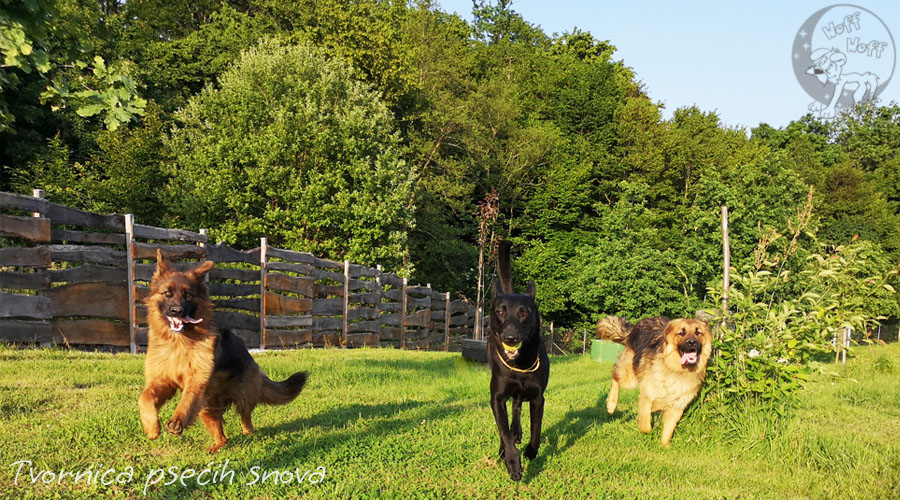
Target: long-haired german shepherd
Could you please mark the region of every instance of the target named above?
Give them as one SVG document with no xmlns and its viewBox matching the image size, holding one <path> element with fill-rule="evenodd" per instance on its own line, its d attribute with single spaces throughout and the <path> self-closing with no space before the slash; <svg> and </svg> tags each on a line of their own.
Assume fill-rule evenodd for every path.
<svg viewBox="0 0 900 500">
<path fill-rule="evenodd" d="M 168 432 L 178 436 L 192 423 L 198 413 L 215 441 L 208 451 L 214 453 L 227 443 L 223 428 L 223 414 L 233 403 L 240 416 L 244 435 L 253 432 L 251 413 L 257 404 L 284 404 L 293 400 L 305 385 L 307 373 L 299 371 L 283 382 L 274 382 L 265 375 L 250 355 L 242 340 L 228 330 L 218 331 L 213 323 L 213 307 L 204 278 L 215 263 L 206 260 L 187 272 L 176 271 L 158 249 L 156 270 L 150 285 L 150 295 L 145 301 L 148 307 L 149 333 L 145 369 L 145 387 L 138 399 L 141 422 L 148 439 L 156 439 L 160 431 L 158 411 L 181 388 L 182 396 L 165 427 Z"/>
<path fill-rule="evenodd" d="M 611 386 L 607 401 L 607 411 L 611 414 L 615 411 L 618 401 L 619 388 L 628 389 L 639 387 L 638 427 L 641 432 L 647 433 L 651 432 L 651 412 L 662 410 L 662 445 L 668 447 L 676 426 L 686 408 L 697 395 L 705 378 L 706 366 L 711 353 L 712 338 L 709 326 L 704 322 L 694 319 L 677 319 L 671 320 L 661 317 L 643 319 L 633 326 L 620 317 L 610 316 L 598 322 L 597 333 L 600 338 L 624 344 L 625 348 L 619 355 L 613 368 Z"/>
</svg>

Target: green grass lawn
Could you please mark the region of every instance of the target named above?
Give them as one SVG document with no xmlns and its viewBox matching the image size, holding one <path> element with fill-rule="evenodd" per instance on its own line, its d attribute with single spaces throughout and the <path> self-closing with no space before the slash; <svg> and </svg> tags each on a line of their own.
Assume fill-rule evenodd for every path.
<svg viewBox="0 0 900 500">
<path fill-rule="evenodd" d="M 617 415 L 609 417 L 604 410 L 611 366 L 575 356 L 553 357 L 541 449 L 535 461 L 526 461 L 523 482 L 513 484 L 496 455 L 499 442 L 488 403 L 489 371 L 452 353 L 406 352 L 387 349 L 311 350 L 257 354 L 256 359 L 274 380 L 301 369 L 311 373 L 309 384 L 297 400 L 283 407 L 259 407 L 254 414 L 257 434 L 243 437 L 234 411 L 226 414 L 228 445 L 216 456 L 203 451 L 212 442 L 202 424 L 189 428 L 181 439 L 166 435 L 151 443 L 142 434 L 135 402 L 143 384 L 142 356 L 98 354 L 53 350 L 0 350 L 0 495 L 5 498 L 141 498 L 148 476 L 168 467 L 188 475 L 208 467 L 213 472 L 166 486 L 172 476 L 147 487 L 146 498 L 642 498 L 900 498 L 900 345 L 859 348 L 844 372 L 826 364 L 799 396 L 795 408 L 783 419 L 745 411 L 714 417 L 700 407 L 679 424 L 670 450 L 659 447 L 659 429 L 647 437 L 636 426 L 637 393 L 624 392 Z M 46 473 L 33 484 L 27 464 L 14 484 L 18 461 L 31 460 L 33 473 L 116 469 L 106 480 L 133 467 L 133 476 L 119 476 L 121 483 L 107 486 L 66 477 L 45 486 Z M 300 484 L 250 483 L 264 473 L 315 472 L 319 466 L 326 472 Z M 211 475 L 224 469 L 234 473 L 219 480 Z M 174 406 L 172 401 L 161 410 L 167 419 Z"/>
</svg>

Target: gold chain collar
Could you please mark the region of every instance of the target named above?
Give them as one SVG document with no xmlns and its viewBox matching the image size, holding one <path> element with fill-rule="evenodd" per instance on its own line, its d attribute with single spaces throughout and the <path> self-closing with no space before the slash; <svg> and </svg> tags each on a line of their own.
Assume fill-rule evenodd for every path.
<svg viewBox="0 0 900 500">
<path fill-rule="evenodd" d="M 511 370 L 521 373 L 532 373 L 538 370 L 540 366 L 540 354 L 539 352 L 535 360 L 535 361 L 531 367 L 527 369 L 522 369 L 511 366 L 505 361 L 499 350 L 497 352 L 498 358 L 501 362 L 505 366 Z"/>
</svg>

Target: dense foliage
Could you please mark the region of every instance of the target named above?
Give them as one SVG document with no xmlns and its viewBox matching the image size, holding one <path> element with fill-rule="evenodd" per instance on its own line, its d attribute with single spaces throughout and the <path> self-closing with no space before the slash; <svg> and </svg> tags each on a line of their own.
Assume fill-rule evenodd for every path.
<svg viewBox="0 0 900 500">
<path fill-rule="evenodd" d="M 401 157 L 392 117 L 376 93 L 364 83 L 347 77 L 351 67 L 340 60 L 328 60 L 324 53 L 305 44 L 287 46 L 269 39 L 247 51 L 219 78 L 217 87 L 209 86 L 190 99 L 186 107 L 175 115 L 178 122 L 167 143 L 174 160 L 167 170 L 172 177 L 163 197 L 178 225 L 210 228 L 213 239 L 246 247 L 255 246 L 264 234 L 272 245 L 283 248 L 298 248 L 370 265 L 384 263 L 398 268 L 406 262 L 407 230 L 413 223 L 411 206 L 412 174 Z"/>
<path fill-rule="evenodd" d="M 474 299 L 478 257 L 478 201 L 496 189 L 500 212 L 491 230 L 515 241 L 515 273 L 535 280 L 544 317 L 562 327 L 586 328 L 606 313 L 636 318 L 653 314 L 687 315 L 708 303 L 721 275 L 720 205 L 729 205 L 733 265 L 740 275 L 736 288 L 753 297 L 758 280 L 779 302 L 809 303 L 802 276 L 812 279 L 816 254 L 828 264 L 837 247 L 854 261 L 871 276 L 888 276 L 885 285 L 898 284 L 890 272 L 900 256 L 900 106 L 864 106 L 829 123 L 805 116 L 778 130 L 763 123 L 749 131 L 723 125 L 714 113 L 687 107 L 664 119 L 624 61 L 614 60 L 615 47 L 600 34 L 581 32 L 548 35 L 515 13 L 508 2 L 475 2 L 473 23 L 443 12 L 430 2 L 248 0 L 240 2 L 205 0 L 183 4 L 160 0 L 42 0 L 3 10 L 20 20 L 0 19 L 4 58 L 15 57 L 1 72 L 0 189 L 28 192 L 35 186 L 46 190 L 50 199 L 93 210 L 134 213 L 140 223 L 209 228 L 214 238 L 249 246 L 265 235 L 276 245 L 382 265 Z M 761 276 L 754 249 L 782 225 L 806 202 L 810 186 L 814 187 L 812 219 L 793 241 L 792 257 Z M 80 104 L 57 108 L 46 88 L 64 77 L 100 91 L 111 86 L 129 103 L 137 91 L 147 105 L 116 112 Z M 897 315 L 896 295 L 871 300 L 865 317 Z M 122 117 L 118 128 L 109 125 L 108 116 Z M 65 61 L 94 61 L 90 66 Z"/>
<path fill-rule="evenodd" d="M 729 312 L 714 319 L 716 333 L 714 355 L 708 368 L 707 380 L 703 390 L 709 401 L 777 404 L 783 401 L 809 377 L 811 361 L 829 361 L 835 354 L 835 343 L 841 343 L 843 330 L 849 329 L 856 341 L 863 341 L 880 319 L 899 316 L 894 288 L 889 283 L 900 270 L 900 266 L 886 262 L 884 253 L 878 250 L 868 241 L 854 241 L 846 245 L 820 247 L 819 252 L 803 257 L 798 254 L 798 239 L 810 219 L 811 207 L 809 203 L 788 225 L 794 228 L 789 238 L 771 229 L 763 236 L 754 254 L 754 262 L 745 266 L 734 278 L 728 293 Z M 719 282 L 711 291 L 710 308 L 720 303 L 724 290 Z"/>
</svg>

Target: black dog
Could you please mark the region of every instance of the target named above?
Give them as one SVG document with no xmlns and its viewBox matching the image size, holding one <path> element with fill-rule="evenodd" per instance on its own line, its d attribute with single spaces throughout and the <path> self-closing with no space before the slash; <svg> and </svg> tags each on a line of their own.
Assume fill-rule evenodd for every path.
<svg viewBox="0 0 900 500">
<path fill-rule="evenodd" d="M 490 387 L 491 397 L 491 406 L 500 435 L 500 457 L 504 459 L 510 478 L 515 481 L 521 480 L 522 472 L 520 453 L 516 446 L 522 439 L 522 429 L 520 419 L 522 401 L 530 401 L 531 430 L 529 443 L 522 453 L 532 460 L 538 453 L 544 404 L 544 394 L 549 378 L 549 360 L 540 331 L 541 321 L 537 305 L 534 300 L 535 288 L 533 281 L 529 283 L 525 294 L 513 293 L 510 271 L 510 243 L 501 240 L 498 257 L 498 279 L 493 280 L 493 306 L 489 318 L 491 333 L 487 341 L 487 355 L 492 374 Z M 510 428 L 506 403 L 512 397 L 512 425 Z"/>
</svg>

